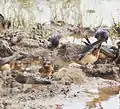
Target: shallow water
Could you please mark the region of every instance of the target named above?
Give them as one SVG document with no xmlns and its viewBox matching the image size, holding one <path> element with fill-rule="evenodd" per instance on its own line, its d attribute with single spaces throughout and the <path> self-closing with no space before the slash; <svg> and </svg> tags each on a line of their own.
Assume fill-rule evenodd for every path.
<svg viewBox="0 0 120 109">
<path fill-rule="evenodd" d="M 73 39 L 75 38 L 73 37 L 68 37 L 62 40 L 63 44 L 65 42 L 69 42 L 75 44 L 86 45 L 82 42 L 85 41 L 85 42 L 87 41 L 83 38 L 76 39 L 78 38 Z M 118 41 L 119 43 L 120 39 L 112 39 L 112 41 L 110 37 L 107 41 L 107 42 L 108 43 L 104 42 L 101 44 L 107 46 L 109 45 L 109 47 L 113 46 L 117 46 L 116 45 Z M 96 40 L 96 38 L 92 37 L 89 38 L 89 39 L 91 43 L 95 42 Z"/>
<path fill-rule="evenodd" d="M 114 17 L 116 21 L 119 21 L 120 19 L 120 0 L 83 0 L 82 8 L 83 16 L 84 24 L 86 24 L 88 26 L 95 26 L 99 25 L 102 20 L 102 23 L 108 26 L 109 26 L 113 23 L 112 16 Z M 91 13 L 91 14 L 86 12 L 88 9 L 93 10 L 95 10 L 95 13 Z"/>
<path fill-rule="evenodd" d="M 99 25 L 102 20 L 102 24 L 104 24 L 108 26 L 110 26 L 113 22 L 112 16 L 114 17 L 116 21 L 119 21 L 120 19 L 120 1 L 118 0 L 83 0 L 80 6 L 81 6 L 81 10 L 83 21 L 83 25 L 88 26 L 94 26 L 92 27 Z M 36 0 L 37 2 L 37 4 L 40 10 L 43 10 L 43 12 L 41 12 L 42 17 L 40 18 L 38 17 L 41 17 L 37 15 L 37 19 L 36 19 L 39 23 L 39 21 L 44 22 L 49 21 L 51 17 L 51 12 L 49 7 L 46 1 L 47 0 L 42 1 Z M 69 16 L 66 21 L 68 21 L 68 23 L 76 23 L 72 17 L 73 15 L 74 17 L 74 13 L 72 13 L 72 15 L 69 13 L 68 12 Z M 88 13 L 87 10 L 95 10 L 95 13 Z M 58 9 L 60 7 L 58 2 L 58 4 L 56 4 Z M 58 20 L 62 20 L 63 19 L 59 17 Z M 42 4 L 42 8 L 41 6 Z"/>
<path fill-rule="evenodd" d="M 17 18 L 22 21 L 23 18 L 27 23 L 29 20 L 29 23 L 34 22 L 39 22 L 41 23 L 48 22 L 55 16 L 54 14 L 58 15 L 57 16 L 57 20 L 65 20 L 65 22 L 73 24 L 77 24 L 81 19 L 82 18 L 83 24 L 85 26 L 95 26 L 100 25 L 100 21 L 101 23 L 106 25 L 109 26 L 113 23 L 112 16 L 114 17 L 116 22 L 120 20 L 120 0 L 82 0 L 81 4 L 80 5 L 79 0 L 76 0 L 76 4 L 79 6 L 73 6 L 72 8 L 67 5 L 66 4 L 64 5 L 69 7 L 65 8 L 63 8 L 64 2 L 63 5 L 61 1 L 53 0 L 47 1 L 49 0 L 35 0 L 36 2 L 31 5 L 33 6 L 28 6 L 26 7 L 22 5 L 16 0 L 14 0 L 14 3 L 12 0 L 8 0 L 5 4 L 5 2 L 1 0 L 0 3 L 0 13 L 4 14 L 6 18 L 11 19 L 11 17 L 17 19 Z M 88 9 L 89 10 L 93 10 L 93 12 L 89 13 Z M 81 16 L 82 14 L 82 17 L 80 17 Z"/>
<path fill-rule="evenodd" d="M 65 106 L 62 107 L 62 109 L 120 109 L 120 100 L 119 95 L 115 95 L 115 96 L 109 98 L 108 100 L 104 101 L 100 101 L 100 102 L 95 104 L 95 108 L 94 106 L 92 107 L 86 105 L 86 103 L 78 102 L 67 103 L 63 105 Z"/>
</svg>

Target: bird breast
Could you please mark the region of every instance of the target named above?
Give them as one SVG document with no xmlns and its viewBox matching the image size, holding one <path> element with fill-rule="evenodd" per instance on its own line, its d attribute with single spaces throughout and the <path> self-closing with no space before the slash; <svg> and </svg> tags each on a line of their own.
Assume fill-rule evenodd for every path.
<svg viewBox="0 0 120 109">
<path fill-rule="evenodd" d="M 80 60 L 80 64 L 84 65 L 93 64 L 97 61 L 98 57 L 96 57 L 96 56 L 92 54 L 89 54 L 85 56 Z"/>
<path fill-rule="evenodd" d="M 6 64 L 0 67 L 0 69 L 1 71 L 8 70 L 10 71 L 11 70 L 10 65 L 11 64 Z"/>
</svg>

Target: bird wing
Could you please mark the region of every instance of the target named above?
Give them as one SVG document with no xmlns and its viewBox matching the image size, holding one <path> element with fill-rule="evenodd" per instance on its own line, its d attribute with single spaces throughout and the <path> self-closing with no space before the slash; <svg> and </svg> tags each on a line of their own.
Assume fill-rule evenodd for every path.
<svg viewBox="0 0 120 109">
<path fill-rule="evenodd" d="M 89 55 L 85 55 L 80 61 L 80 64 L 85 65 L 92 64 L 97 61 L 97 57 L 92 54 L 87 54 Z"/>
<path fill-rule="evenodd" d="M 87 55 L 92 52 L 95 48 L 99 48 L 99 47 L 103 41 L 104 40 L 99 40 L 93 43 L 88 46 L 85 47 L 79 54 L 79 60 L 80 60 L 86 55 Z"/>
</svg>

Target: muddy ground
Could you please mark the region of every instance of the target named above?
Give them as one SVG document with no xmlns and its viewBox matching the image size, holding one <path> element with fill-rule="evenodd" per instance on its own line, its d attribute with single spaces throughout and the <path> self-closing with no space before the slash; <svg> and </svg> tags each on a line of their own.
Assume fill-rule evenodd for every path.
<svg viewBox="0 0 120 109">
<path fill-rule="evenodd" d="M 81 46 L 76 44 L 71 44 L 64 41 L 64 43 L 66 46 L 66 50 L 62 49 L 62 44 L 57 48 L 53 50 L 51 50 L 47 48 L 48 42 L 43 38 L 41 38 L 40 34 L 33 34 L 22 32 L 24 31 L 14 30 L 17 32 L 13 32 L 10 30 L 1 35 L 1 39 L 3 42 L 3 40 L 7 41 L 10 47 L 13 51 L 13 52 L 18 51 L 19 51 L 31 54 L 36 56 L 36 58 L 29 58 L 21 60 L 20 61 L 22 64 L 22 71 L 21 69 L 9 71 L 10 70 L 1 71 L 0 76 L 0 109 L 65 109 L 65 104 L 69 104 L 67 105 L 73 104 L 73 107 L 67 108 L 70 109 L 78 109 L 78 108 L 74 108 L 74 103 L 80 103 L 84 102 L 84 108 L 82 109 L 91 109 L 93 108 L 98 109 L 103 109 L 101 105 L 100 104 L 101 102 L 110 99 L 108 98 L 114 95 L 119 94 L 120 88 L 120 73 L 119 66 L 114 63 L 110 63 L 104 64 L 100 61 L 96 64 L 94 64 L 92 68 L 87 68 L 84 66 L 77 63 L 76 58 L 77 55 L 81 49 Z M 58 79 L 54 80 L 51 80 L 51 84 L 49 85 L 33 84 L 22 84 L 16 81 L 12 76 L 13 73 L 16 72 L 25 76 L 31 76 L 37 78 L 41 78 L 40 74 L 38 71 L 39 69 L 42 65 L 42 60 L 41 62 L 43 56 L 49 56 L 53 63 L 55 67 L 54 77 Z M 1 51 L 0 53 L 1 57 L 6 57 L 11 55 L 12 53 L 7 49 L 9 48 L 0 47 Z M 118 103 L 119 105 L 119 100 Z"/>
</svg>

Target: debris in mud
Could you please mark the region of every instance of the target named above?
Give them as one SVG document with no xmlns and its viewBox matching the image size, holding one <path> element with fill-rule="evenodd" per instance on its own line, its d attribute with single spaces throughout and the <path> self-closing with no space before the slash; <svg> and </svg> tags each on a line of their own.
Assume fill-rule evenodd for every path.
<svg viewBox="0 0 120 109">
<path fill-rule="evenodd" d="M 24 32 L 15 32 L 15 29 L 14 32 L 11 32 L 2 34 L 0 52 L 1 61 L 4 64 L 1 64 L 0 81 L 0 96 L 1 98 L 0 103 L 0 108 L 10 108 L 12 109 L 18 107 L 18 101 L 21 108 L 36 108 L 45 109 L 49 107 L 52 109 L 54 108 L 58 109 L 62 107 L 61 103 L 59 106 L 59 101 L 64 99 L 68 101 L 73 99 L 83 99 L 85 96 L 85 99 L 94 97 L 94 93 L 90 96 L 86 92 L 93 88 L 97 88 L 100 95 L 102 92 L 110 94 L 117 94 L 119 89 L 118 81 L 113 86 L 114 81 L 110 81 L 113 80 L 119 81 L 120 79 L 119 71 L 119 67 L 116 63 L 112 64 L 112 62 L 108 62 L 109 64 L 102 64 L 99 60 L 100 57 L 97 56 L 97 64 L 92 62 L 91 68 L 87 68 L 86 65 L 77 64 L 80 63 L 80 53 L 83 53 L 83 57 L 89 54 L 96 55 L 96 49 L 102 53 L 106 56 L 102 62 L 105 63 L 105 60 L 108 56 L 109 52 L 105 48 L 103 51 L 98 49 L 103 49 L 100 44 L 105 40 L 101 41 L 97 41 L 86 46 L 84 50 L 84 46 L 79 45 L 66 42 L 62 44 L 58 39 L 57 44 L 50 42 L 56 49 L 51 50 L 48 48 L 49 42 L 45 39 L 44 39 L 38 34 L 35 33 L 30 35 Z M 76 34 L 81 34 L 80 30 L 71 29 L 70 31 Z M 110 51 L 110 58 L 113 58 L 115 56 L 113 52 Z M 41 27 L 37 27 L 41 32 Z M 115 58 L 119 61 L 119 57 Z M 36 39 L 37 35 L 40 37 Z M 9 68 L 5 70 L 6 66 Z M 101 84 L 105 82 L 107 84 Z M 15 58 L 13 58 L 14 56 L 15 54 Z M 53 103 L 51 103 L 52 101 L 53 99 Z M 2 43 L 5 42 L 5 44 Z M 32 29 L 35 30 L 37 29 Z"/>
<path fill-rule="evenodd" d="M 51 81 L 50 81 L 46 79 L 47 80 L 43 79 L 38 79 L 31 76 L 25 76 L 21 74 L 18 74 L 14 75 L 13 73 L 12 77 L 18 82 L 24 84 L 40 84 L 47 85 L 51 84 Z"/>
<path fill-rule="evenodd" d="M 99 96 L 95 98 L 94 99 L 87 102 L 87 106 L 90 108 L 94 108 L 100 106 L 102 108 L 100 104 L 101 104 L 102 101 L 107 100 L 112 96 L 118 94 L 119 94 L 120 88 L 120 84 L 114 81 L 108 80 L 103 80 L 102 83 L 99 83 L 99 86 L 102 86 L 98 88 L 99 92 Z"/>
<path fill-rule="evenodd" d="M 12 55 L 14 51 L 12 50 L 7 41 L 3 40 L 0 40 L 0 57 L 6 57 Z"/>
<path fill-rule="evenodd" d="M 87 76 L 101 77 L 107 79 L 114 79 L 112 80 L 120 81 L 119 69 L 120 68 L 116 66 L 111 64 L 96 64 L 94 65 L 93 65 L 92 69 L 87 68 L 83 68 L 83 72 L 85 72 Z"/>
<path fill-rule="evenodd" d="M 87 80 L 87 76 L 85 74 L 82 70 L 81 68 L 80 70 L 80 65 L 78 64 L 73 63 L 68 66 L 68 67 L 60 69 L 59 71 L 54 74 L 57 78 L 61 78 L 62 79 L 58 82 L 61 82 L 63 84 L 69 84 L 70 85 L 72 83 L 77 84 L 77 83 L 81 84 L 85 82 Z"/>
<path fill-rule="evenodd" d="M 67 61 L 76 60 L 77 60 L 80 49 L 81 51 L 81 46 L 72 44 L 70 43 L 65 44 L 61 45 L 61 46 L 58 50 L 58 55 L 62 56 L 60 57 Z"/>
</svg>

